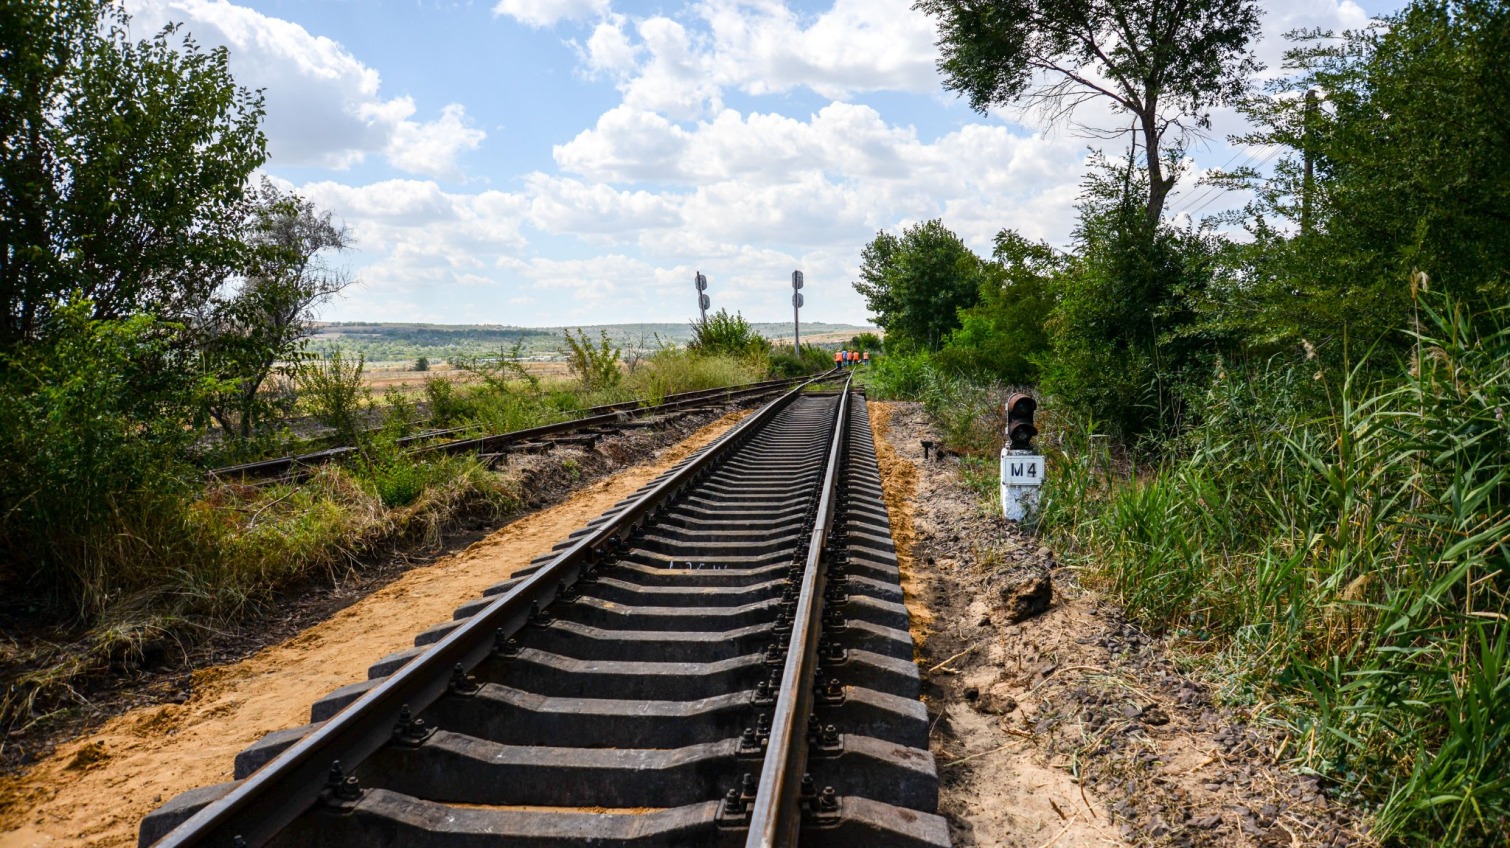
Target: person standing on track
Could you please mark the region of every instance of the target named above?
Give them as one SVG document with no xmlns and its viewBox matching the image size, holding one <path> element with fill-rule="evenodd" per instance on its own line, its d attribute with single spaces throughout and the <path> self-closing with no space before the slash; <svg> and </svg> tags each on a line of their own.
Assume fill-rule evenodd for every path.
<svg viewBox="0 0 1510 848">
<path fill-rule="evenodd" d="M 834 358 L 835 368 L 840 368 L 844 366 L 845 357 L 845 353 L 842 349 L 835 352 Z"/>
</svg>

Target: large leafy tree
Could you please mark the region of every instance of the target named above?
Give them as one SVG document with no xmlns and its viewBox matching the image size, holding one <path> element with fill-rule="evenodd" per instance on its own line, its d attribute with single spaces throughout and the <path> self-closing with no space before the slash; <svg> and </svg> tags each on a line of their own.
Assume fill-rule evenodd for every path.
<svg viewBox="0 0 1510 848">
<path fill-rule="evenodd" d="M 259 125 L 262 97 L 233 83 L 224 49 L 205 51 L 170 28 L 142 41 L 129 37 L 127 16 L 110 0 L 15 0 L 0 5 L 0 350 L 46 336 L 55 304 L 76 295 L 91 303 L 94 319 L 116 319 L 147 311 L 162 317 L 186 317 L 215 291 L 237 265 L 239 205 L 248 176 L 266 157 Z"/>
<path fill-rule="evenodd" d="M 986 272 L 977 305 L 960 310 L 961 327 L 950 335 L 938 361 L 947 368 L 985 376 L 1011 384 L 1027 384 L 1037 381 L 1040 360 L 1050 347 L 1044 324 L 1052 308 L 1056 279 L 1069 266 L 1069 257 L 1044 242 L 1032 242 L 1012 230 L 1003 230 L 997 234 L 993 262 L 983 265 Z"/>
<path fill-rule="evenodd" d="M 1293 75 L 1244 105 L 1259 130 L 1242 141 L 1290 147 L 1271 175 L 1246 170 L 1225 175 L 1227 184 L 1254 190 L 1257 200 L 1240 216 L 1255 236 L 1233 280 L 1204 305 L 1209 319 L 1240 331 L 1255 350 L 1306 344 L 1340 362 L 1350 341 L 1355 352 L 1386 338 L 1403 347 L 1412 341 L 1397 330 L 1413 319 L 1413 271 L 1426 272 L 1415 281 L 1448 292 L 1479 315 L 1510 300 L 1510 125 L 1510 7 L 1497 0 L 1421 0 L 1367 29 L 1344 33 L 1304 32 L 1285 60 Z M 1308 180 L 1304 164 L 1309 156 L 1314 177 Z"/>
<path fill-rule="evenodd" d="M 947 88 L 968 97 L 971 107 L 981 112 L 1022 102 L 1044 106 L 1055 116 L 1066 116 L 1083 103 L 1099 100 L 1131 118 L 1134 146 L 1141 146 L 1148 176 L 1145 211 L 1151 221 L 1157 220 L 1176 179 L 1173 163 L 1188 133 L 1208 127 L 1210 108 L 1233 102 L 1246 91 L 1248 78 L 1259 67 L 1247 48 L 1260 29 L 1256 0 L 918 0 L 914 7 L 937 19 L 941 57 L 939 64 Z"/>
<path fill-rule="evenodd" d="M 959 310 L 975 305 L 986 274 L 982 261 L 952 232 L 936 219 L 905 228 L 900 238 L 882 231 L 862 249 L 861 279 L 852 285 L 866 298 L 868 308 L 887 333 L 888 345 L 900 344 L 936 350 L 950 333 L 960 326 Z"/>
</svg>

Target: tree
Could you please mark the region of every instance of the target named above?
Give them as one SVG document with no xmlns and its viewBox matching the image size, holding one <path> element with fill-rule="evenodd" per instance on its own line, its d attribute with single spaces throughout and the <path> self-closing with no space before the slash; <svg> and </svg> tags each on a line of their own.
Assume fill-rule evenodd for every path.
<svg viewBox="0 0 1510 848">
<path fill-rule="evenodd" d="M 1044 324 L 1053 306 L 1053 295 L 1057 278 L 1068 267 L 1070 259 L 1044 242 L 1030 242 L 1015 231 L 1003 230 L 996 235 L 995 262 L 986 264 L 987 275 L 979 290 L 979 303 L 960 312 L 961 326 L 950 335 L 937 361 L 945 368 L 981 375 L 1004 383 L 1021 385 L 1037 382 L 1040 359 L 1050 346 Z"/>
<path fill-rule="evenodd" d="M 1130 441 L 1150 436 L 1169 436 L 1180 432 L 1192 388 L 1203 384 L 1218 344 L 1199 333 L 1190 305 L 1209 286 L 1217 242 L 1205 232 L 1188 232 L 1146 217 L 1140 201 L 1148 177 L 1130 157 L 1117 164 L 1095 159 L 1082 196 L 1074 254 L 1054 275 L 1054 304 L 1044 324 L 1051 350 L 1043 359 L 1041 388 L 1108 429 L 1110 433 Z"/>
<path fill-rule="evenodd" d="M 1223 176 L 1225 185 L 1253 190 L 1257 200 L 1238 216 L 1255 237 L 1237 263 L 1239 272 L 1203 306 L 1209 320 L 1238 329 L 1253 349 L 1299 348 L 1303 340 L 1334 365 L 1342 363 L 1348 338 L 1355 353 L 1383 339 L 1400 349 L 1413 343 L 1400 329 L 1413 321 L 1413 271 L 1427 271 L 1432 289 L 1450 294 L 1478 316 L 1510 300 L 1510 174 L 1504 167 L 1510 152 L 1510 6 L 1490 0 L 1424 0 L 1364 30 L 1343 33 L 1303 32 L 1285 62 L 1294 75 L 1244 104 L 1258 131 L 1238 141 L 1291 148 L 1269 176 L 1248 169 Z M 1308 187 L 1303 164 L 1308 154 L 1313 164 L 1309 227 L 1299 227 Z M 1317 106 L 1307 109 L 1306 91 L 1316 92 Z"/>
<path fill-rule="evenodd" d="M 127 32 L 128 17 L 110 0 L 20 0 L 0 7 L 0 246 L 0 350 L 46 336 L 56 304 L 76 296 L 92 305 L 94 319 L 116 319 L 148 311 L 168 320 L 186 318 L 216 290 L 236 266 L 239 205 L 247 177 L 265 158 L 265 141 L 257 125 L 263 112 L 261 96 L 233 84 L 224 49 L 202 52 L 191 38 L 176 39 L 172 26 L 146 40 L 132 41 Z"/>
<path fill-rule="evenodd" d="M 1134 126 L 1115 134 L 1133 133 L 1133 148 L 1141 144 L 1148 176 L 1145 214 L 1156 222 L 1176 179 L 1173 165 L 1189 134 L 1209 127 L 1209 108 L 1233 102 L 1247 90 L 1247 78 L 1260 67 L 1246 49 L 1259 30 L 1259 13 L 1254 0 L 919 0 L 913 6 L 938 20 L 941 55 L 938 65 L 948 89 L 967 96 L 972 108 L 982 113 L 1022 101 L 1043 107 L 1056 117 L 1066 116 L 1083 103 L 1104 99 L 1116 112 L 1132 116 Z M 1174 149 L 1166 152 L 1166 134 L 1175 129 Z"/>
<path fill-rule="evenodd" d="M 952 232 L 936 219 L 906 228 L 900 238 L 882 231 L 862 249 L 861 279 L 852 284 L 866 298 L 868 309 L 886 332 L 888 349 L 897 344 L 936 349 L 950 332 L 960 326 L 958 311 L 974 305 L 985 273 L 980 259 Z"/>
<path fill-rule="evenodd" d="M 334 222 L 332 214 L 293 194 L 285 194 L 265 178 L 249 198 L 243 223 L 243 273 L 227 292 L 208 301 L 199 326 L 208 367 L 221 382 L 208 410 L 225 431 L 249 438 L 268 405 L 261 395 L 266 380 L 276 372 L 293 377 L 302 343 L 311 333 L 315 309 L 353 282 L 346 271 L 329 263 L 326 253 L 346 250 L 351 244 L 345 227 Z"/>
</svg>

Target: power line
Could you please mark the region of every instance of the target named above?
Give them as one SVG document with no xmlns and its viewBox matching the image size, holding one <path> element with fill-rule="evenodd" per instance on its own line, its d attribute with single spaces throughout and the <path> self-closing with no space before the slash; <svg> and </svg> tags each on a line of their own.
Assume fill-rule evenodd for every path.
<svg viewBox="0 0 1510 848">
<path fill-rule="evenodd" d="M 1283 150 L 1282 145 L 1275 145 L 1273 149 L 1262 159 L 1252 167 L 1260 168 L 1265 165 Z M 1228 189 L 1223 189 L 1198 207 L 1187 211 L 1193 218 L 1194 215 L 1219 198 Z"/>
<path fill-rule="evenodd" d="M 1218 170 L 1226 169 L 1229 165 L 1245 152 L 1252 149 L 1251 145 L 1244 145 L 1244 147 L 1236 151 Z M 1192 191 L 1199 191 L 1203 196 L 1205 191 L 1200 191 L 1200 187 L 1196 186 Z"/>
</svg>

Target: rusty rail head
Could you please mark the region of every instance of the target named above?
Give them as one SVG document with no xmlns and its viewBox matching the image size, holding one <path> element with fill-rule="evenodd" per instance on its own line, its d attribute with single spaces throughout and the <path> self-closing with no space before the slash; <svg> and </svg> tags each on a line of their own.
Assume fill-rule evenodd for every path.
<svg viewBox="0 0 1510 848">
<path fill-rule="evenodd" d="M 801 821 L 800 794 L 808 757 L 807 721 L 813 710 L 815 676 L 819 666 L 817 654 L 826 581 L 823 557 L 831 527 L 846 442 L 851 381 L 849 377 L 840 396 L 817 513 L 810 538 L 792 626 L 792 633 L 771 722 L 771 732 L 750 817 L 746 848 L 773 848 L 796 845 Z"/>
<path fill-rule="evenodd" d="M 402 668 L 254 773 L 228 794 L 200 810 L 157 843 L 155 848 L 232 845 L 239 836 L 248 847 L 262 845 L 320 799 L 335 760 L 348 772 L 390 740 L 404 707 L 417 714 L 447 692 L 457 668 L 462 675 L 488 657 L 502 641 L 522 627 L 535 610 L 544 607 L 630 534 L 633 528 L 687 485 L 697 480 L 812 384 L 832 377 L 828 373 L 806 380 L 732 428 L 715 446 L 695 457 L 590 534 L 584 536 Z"/>
</svg>

